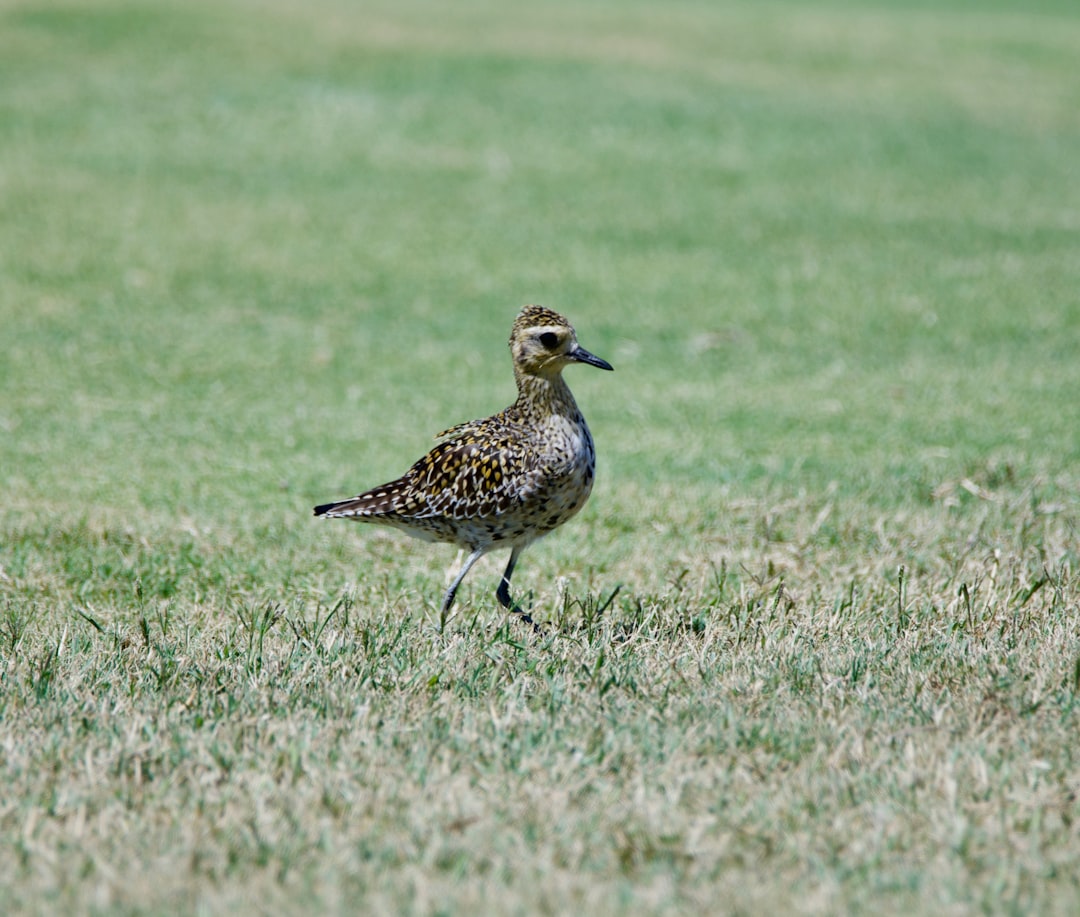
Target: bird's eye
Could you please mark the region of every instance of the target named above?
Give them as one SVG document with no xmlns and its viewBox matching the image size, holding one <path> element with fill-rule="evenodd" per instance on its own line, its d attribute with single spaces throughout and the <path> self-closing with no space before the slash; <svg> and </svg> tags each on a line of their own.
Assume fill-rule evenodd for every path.
<svg viewBox="0 0 1080 917">
<path fill-rule="evenodd" d="M 554 349 L 558 344 L 558 336 L 552 332 L 544 332 L 539 337 L 539 341 L 545 348 Z"/>
</svg>

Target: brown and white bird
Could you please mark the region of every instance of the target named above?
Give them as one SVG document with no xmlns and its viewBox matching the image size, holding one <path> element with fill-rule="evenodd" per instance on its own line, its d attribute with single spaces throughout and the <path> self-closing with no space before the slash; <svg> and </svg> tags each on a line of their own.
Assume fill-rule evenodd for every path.
<svg viewBox="0 0 1080 917">
<path fill-rule="evenodd" d="M 387 525 L 424 540 L 454 543 L 470 553 L 444 596 L 441 612 L 444 619 L 466 574 L 482 555 L 499 548 L 510 548 L 511 554 L 496 594 L 500 604 L 534 626 L 531 617 L 511 601 L 509 582 L 521 552 L 532 542 L 566 522 L 582 508 L 591 493 L 595 472 L 595 450 L 592 436 L 561 371 L 576 362 L 612 371 L 612 365 L 579 346 L 574 329 L 562 315 L 538 305 L 525 306 L 514 321 L 509 342 L 518 394 L 514 404 L 489 418 L 463 423 L 436 435 L 442 441 L 398 479 L 355 497 L 314 507 L 315 516 L 338 517 Z"/>
</svg>

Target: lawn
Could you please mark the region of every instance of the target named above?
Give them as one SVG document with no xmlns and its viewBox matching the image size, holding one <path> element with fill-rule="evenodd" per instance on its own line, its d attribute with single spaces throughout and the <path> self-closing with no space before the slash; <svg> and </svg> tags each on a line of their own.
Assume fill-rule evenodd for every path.
<svg viewBox="0 0 1080 917">
<path fill-rule="evenodd" d="M 417 914 L 1076 913 L 1080 908 L 1080 132 L 1080 9 L 1068 2 L 634 2 L 390 1 L 0 0 L 0 776 L 0 885 L 5 913 L 388 913 Z M 391 480 L 428 449 L 437 430 L 502 409 L 515 396 L 506 341 L 514 314 L 528 301 L 561 310 L 614 374 L 571 367 L 566 374 L 598 443 L 598 486 L 579 517 L 523 554 L 513 592 L 546 630 L 538 636 L 505 615 L 493 596 L 505 556 L 486 558 L 471 572 L 443 629 L 438 610 L 453 549 L 311 515 L 312 506 Z"/>
</svg>

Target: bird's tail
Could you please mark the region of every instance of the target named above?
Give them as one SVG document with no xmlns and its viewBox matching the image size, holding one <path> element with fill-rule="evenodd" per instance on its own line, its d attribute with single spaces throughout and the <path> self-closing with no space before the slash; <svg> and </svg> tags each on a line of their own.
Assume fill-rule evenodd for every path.
<svg viewBox="0 0 1080 917">
<path fill-rule="evenodd" d="M 352 499 L 328 503 L 314 507 L 314 516 L 321 516 L 326 515 L 331 516 L 348 514 L 349 509 L 358 509 L 361 502 L 352 497 Z"/>
<path fill-rule="evenodd" d="M 325 504 L 314 507 L 314 516 L 365 518 L 369 519 L 396 512 L 396 482 L 384 486 L 348 499 Z"/>
</svg>

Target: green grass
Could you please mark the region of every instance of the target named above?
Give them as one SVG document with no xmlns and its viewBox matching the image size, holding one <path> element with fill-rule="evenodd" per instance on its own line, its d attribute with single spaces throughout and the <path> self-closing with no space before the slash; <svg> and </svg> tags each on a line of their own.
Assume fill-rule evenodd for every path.
<svg viewBox="0 0 1080 917">
<path fill-rule="evenodd" d="M 1080 905 L 1078 522 L 1080 506 L 1080 11 L 1067 2 L 549 3 L 207 3 L 0 0 L 0 769 L 0 878 L 6 913 L 345 913 L 1074 913 Z M 521 303 L 557 307 L 616 374 L 568 373 L 599 445 L 599 484 L 580 518 L 524 554 L 514 591 L 550 632 L 535 638 L 493 600 L 502 556 L 476 567 L 443 634 L 437 614 L 451 549 L 309 517 L 312 505 L 388 480 L 425 451 L 437 429 L 500 409 L 514 397 L 505 337 Z"/>
</svg>

